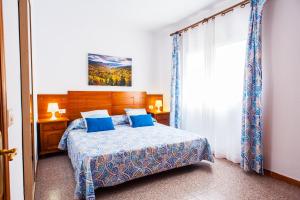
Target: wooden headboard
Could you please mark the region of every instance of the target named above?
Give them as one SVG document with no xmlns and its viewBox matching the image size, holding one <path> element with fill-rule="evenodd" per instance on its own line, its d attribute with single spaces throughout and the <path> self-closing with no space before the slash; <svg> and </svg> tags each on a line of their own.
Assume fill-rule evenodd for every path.
<svg viewBox="0 0 300 200">
<path fill-rule="evenodd" d="M 146 92 L 101 92 L 95 91 L 91 92 L 85 91 L 68 91 L 67 117 L 71 120 L 81 117 L 80 112 L 89 111 L 99 109 L 104 109 L 108 110 L 109 114 L 113 115 L 124 114 L 124 108 L 146 108 Z"/>
<path fill-rule="evenodd" d="M 147 96 L 146 92 L 112 92 L 112 115 L 124 114 L 125 113 L 124 109 L 127 108 L 146 108 L 146 96 Z"/>
<path fill-rule="evenodd" d="M 66 108 L 66 113 L 64 116 L 70 118 L 68 119 L 73 120 L 81 117 L 80 112 L 89 111 L 99 109 L 106 109 L 112 115 L 124 114 L 124 108 L 147 108 L 147 92 L 123 92 L 101 91 L 68 91 L 68 93 L 63 95 L 52 95 L 38 94 L 38 118 L 40 119 L 49 118 L 51 114 L 47 112 L 47 106 L 49 102 L 56 102 L 59 104 L 59 108 Z"/>
<path fill-rule="evenodd" d="M 73 120 L 81 117 L 80 112 L 82 112 L 101 109 L 106 109 L 111 115 L 111 105 L 112 107 L 111 100 L 111 92 L 92 92 L 84 91 L 86 92 L 78 91 L 69 91 L 67 95 L 68 97 L 68 101 L 66 109 L 67 109 L 67 117 L 71 120 Z"/>
</svg>

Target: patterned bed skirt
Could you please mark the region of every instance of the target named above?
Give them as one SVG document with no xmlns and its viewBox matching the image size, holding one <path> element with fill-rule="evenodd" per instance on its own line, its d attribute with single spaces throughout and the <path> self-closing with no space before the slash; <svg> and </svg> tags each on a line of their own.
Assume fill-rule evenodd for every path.
<svg viewBox="0 0 300 200">
<path fill-rule="evenodd" d="M 102 155 L 95 157 L 85 157 L 82 162 L 81 167 L 75 170 L 76 186 L 75 195 L 75 199 L 80 199 L 95 200 L 95 189 L 102 187 L 114 186 L 134 179 L 157 173 L 176 168 L 198 163 L 203 160 L 214 162 L 209 143 L 208 143 L 206 138 L 198 138 L 200 139 L 174 144 L 168 144 L 155 147 L 149 147 L 142 149 L 127 151 L 121 151 L 114 154 Z"/>
</svg>

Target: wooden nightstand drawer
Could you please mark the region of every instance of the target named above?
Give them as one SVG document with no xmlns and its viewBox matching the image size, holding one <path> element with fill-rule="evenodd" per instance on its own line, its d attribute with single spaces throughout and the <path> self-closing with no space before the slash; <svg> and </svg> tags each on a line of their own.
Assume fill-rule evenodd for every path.
<svg viewBox="0 0 300 200">
<path fill-rule="evenodd" d="M 41 138 L 42 140 L 41 147 L 41 151 L 44 152 L 48 152 L 57 151 L 58 149 L 58 145 L 60 140 L 62 136 L 64 131 L 62 130 L 58 130 L 54 131 L 50 131 L 44 132 L 44 136 L 43 134 Z"/>
<path fill-rule="evenodd" d="M 164 119 L 162 120 L 157 120 L 157 122 L 161 124 L 168 125 L 169 127 L 169 119 Z"/>
<path fill-rule="evenodd" d="M 43 131 L 47 131 L 58 130 L 65 129 L 66 125 L 64 124 L 67 122 L 57 122 L 55 123 L 49 123 L 41 124 L 41 130 Z"/>
<path fill-rule="evenodd" d="M 38 121 L 39 127 L 39 148 L 40 150 L 39 155 L 44 155 L 50 153 L 59 152 L 58 147 L 58 145 L 65 130 L 66 130 L 67 126 L 68 119 L 66 118 L 60 118 L 55 120 L 45 119 L 41 119 Z"/>
<path fill-rule="evenodd" d="M 158 114 L 157 116 L 156 114 L 156 119 L 159 120 L 169 120 L 169 114 Z"/>
<path fill-rule="evenodd" d="M 168 112 L 147 112 L 151 114 L 153 118 L 155 118 L 158 123 L 166 125 L 169 125 L 170 113 Z"/>
</svg>

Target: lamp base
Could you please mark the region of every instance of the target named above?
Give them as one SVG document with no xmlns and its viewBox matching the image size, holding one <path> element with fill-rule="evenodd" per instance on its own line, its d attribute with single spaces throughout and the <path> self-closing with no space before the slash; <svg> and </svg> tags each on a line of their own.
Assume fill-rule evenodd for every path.
<svg viewBox="0 0 300 200">
<path fill-rule="evenodd" d="M 56 120 L 58 118 L 55 116 L 55 112 L 52 112 L 52 116 L 51 116 L 50 120 Z"/>
</svg>

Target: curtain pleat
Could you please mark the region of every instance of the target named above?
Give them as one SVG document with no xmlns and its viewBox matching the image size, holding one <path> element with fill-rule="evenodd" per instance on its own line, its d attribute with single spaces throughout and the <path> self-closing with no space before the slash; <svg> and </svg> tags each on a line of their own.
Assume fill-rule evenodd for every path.
<svg viewBox="0 0 300 200">
<path fill-rule="evenodd" d="M 171 126 L 176 128 L 180 128 L 181 120 L 181 81 L 180 60 L 180 53 L 181 39 L 181 35 L 177 34 L 176 33 L 173 37 L 173 41 L 172 60 L 172 72 L 171 91 L 171 95 L 170 116 L 170 124 Z"/>
<path fill-rule="evenodd" d="M 263 151 L 262 136 L 263 132 L 262 127 L 262 106 L 261 102 L 262 90 L 262 44 L 261 40 L 262 28 L 262 15 L 263 7 L 266 1 L 267 0 L 251 0 L 251 11 L 249 23 L 249 28 L 246 59 L 244 83 L 243 102 L 242 127 L 241 147 L 241 167 L 246 171 L 254 171 L 260 174 L 263 174 Z"/>
</svg>

